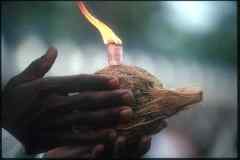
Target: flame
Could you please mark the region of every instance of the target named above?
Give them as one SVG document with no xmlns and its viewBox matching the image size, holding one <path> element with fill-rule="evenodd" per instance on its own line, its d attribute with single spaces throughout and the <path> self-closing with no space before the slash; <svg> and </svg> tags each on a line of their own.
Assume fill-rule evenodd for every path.
<svg viewBox="0 0 240 160">
<path fill-rule="evenodd" d="M 97 28 L 101 35 L 104 42 L 104 44 L 114 43 L 117 44 L 122 44 L 122 42 L 120 38 L 105 24 L 96 18 L 92 15 L 91 14 L 86 7 L 82 1 L 78 1 L 76 2 L 81 12 L 90 23 Z"/>
</svg>

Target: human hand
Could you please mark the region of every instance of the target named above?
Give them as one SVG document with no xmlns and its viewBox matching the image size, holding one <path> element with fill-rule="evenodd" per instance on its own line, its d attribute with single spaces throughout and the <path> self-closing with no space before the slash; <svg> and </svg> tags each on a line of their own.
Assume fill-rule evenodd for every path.
<svg viewBox="0 0 240 160">
<path fill-rule="evenodd" d="M 105 145 L 101 144 L 100 144 L 93 146 L 84 145 L 84 146 L 75 145 L 60 147 L 51 150 L 46 153 L 44 158 L 104 158 L 125 158 L 129 157 L 134 158 L 138 158 L 145 154 L 150 148 L 151 144 L 151 137 L 149 136 L 145 136 L 141 138 L 140 138 L 137 144 L 132 144 L 128 146 L 126 142 L 127 142 L 125 137 L 119 137 L 116 142 L 113 149 L 114 153 L 112 154 L 108 151 L 106 150 Z"/>
<path fill-rule="evenodd" d="M 89 159 L 98 158 L 103 154 L 104 149 L 104 145 L 98 144 L 100 145 L 90 146 L 78 146 L 80 145 L 74 146 L 68 146 L 60 147 L 53 149 L 49 151 L 45 154 L 44 158 L 85 158 Z"/>
<path fill-rule="evenodd" d="M 9 131 L 14 136 L 24 144 L 27 153 L 35 153 L 44 152 L 48 150 L 59 146 L 88 144 L 94 144 L 103 143 L 114 138 L 116 135 L 115 131 L 109 128 L 121 122 L 128 121 L 131 116 L 132 110 L 128 106 L 132 103 L 133 99 L 131 92 L 127 90 L 122 90 L 118 89 L 118 80 L 113 78 L 94 75 L 80 75 L 57 77 L 51 77 L 43 78 L 53 64 L 57 56 L 57 52 L 55 48 L 50 48 L 45 55 L 34 61 L 21 73 L 10 80 L 4 89 L 3 102 L 3 127 Z M 81 126 L 77 132 L 72 132 L 72 125 L 75 124 Z M 77 93 L 79 93 L 69 97 L 69 93 Z M 74 112 L 77 108 L 78 112 Z"/>
<path fill-rule="evenodd" d="M 114 143 L 110 145 L 106 144 L 98 144 L 93 146 L 85 145 L 75 145 L 59 147 L 51 150 L 47 152 L 45 157 L 48 158 L 139 158 L 143 156 L 144 154 L 148 152 L 151 146 L 151 139 L 150 135 L 140 137 L 136 139 L 139 139 L 133 143 L 128 143 L 131 142 L 127 138 L 123 136 L 119 136 L 115 141 Z M 159 124 L 158 131 L 156 132 L 159 132 L 166 127 L 166 123 L 167 122 L 163 121 Z"/>
<path fill-rule="evenodd" d="M 135 137 L 136 141 L 131 141 L 131 139 L 124 136 L 118 136 L 114 144 L 113 150 L 112 151 L 111 156 L 115 158 L 139 158 L 141 157 L 150 150 L 151 144 L 151 135 L 146 135 L 142 136 L 139 136 Z M 165 128 L 166 128 L 167 124 L 165 120 L 163 120 L 159 122 L 158 126 L 155 131 L 155 133 L 159 133 L 161 131 Z M 105 156 L 109 156 L 109 154 L 105 154 Z"/>
</svg>

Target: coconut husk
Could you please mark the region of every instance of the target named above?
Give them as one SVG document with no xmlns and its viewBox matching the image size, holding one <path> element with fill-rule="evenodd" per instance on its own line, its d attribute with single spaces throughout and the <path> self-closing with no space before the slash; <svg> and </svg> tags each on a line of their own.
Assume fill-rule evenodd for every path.
<svg viewBox="0 0 240 160">
<path fill-rule="evenodd" d="M 169 89 L 165 88 L 160 80 L 145 70 L 139 67 L 128 65 L 114 65 L 108 66 L 96 72 L 95 74 L 99 75 L 117 77 L 119 80 L 121 90 L 122 89 L 130 89 L 133 93 L 135 100 L 134 104 L 131 106 L 134 113 L 132 119 L 129 123 L 125 124 L 120 124 L 117 128 L 118 134 L 127 136 L 133 139 L 136 137 L 144 135 L 154 134 L 160 130 L 161 126 L 161 122 L 180 111 L 190 108 L 192 108 L 194 103 L 200 102 L 202 99 L 202 92 L 200 88 L 196 87 L 189 87 L 174 89 Z"/>
</svg>

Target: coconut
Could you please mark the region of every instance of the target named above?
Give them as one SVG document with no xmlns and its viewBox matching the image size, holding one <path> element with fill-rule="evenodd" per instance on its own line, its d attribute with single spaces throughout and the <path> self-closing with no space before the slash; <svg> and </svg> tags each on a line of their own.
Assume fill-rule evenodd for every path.
<svg viewBox="0 0 240 160">
<path fill-rule="evenodd" d="M 115 77 L 119 79 L 120 87 L 122 89 L 130 89 L 133 93 L 135 100 L 134 104 L 131 107 L 133 111 L 133 117 L 129 123 L 121 124 L 116 128 L 119 135 L 123 135 L 128 137 L 130 139 L 135 139 L 140 136 L 146 135 L 150 135 L 160 131 L 161 125 L 164 120 L 180 111 L 187 109 L 189 105 L 202 101 L 202 92 L 200 88 L 196 87 L 190 87 L 174 89 L 169 89 L 165 88 L 160 80 L 152 74 L 141 68 L 136 66 L 126 65 L 120 64 L 122 65 L 111 65 L 104 68 L 96 72 L 97 75 L 110 76 Z"/>
</svg>

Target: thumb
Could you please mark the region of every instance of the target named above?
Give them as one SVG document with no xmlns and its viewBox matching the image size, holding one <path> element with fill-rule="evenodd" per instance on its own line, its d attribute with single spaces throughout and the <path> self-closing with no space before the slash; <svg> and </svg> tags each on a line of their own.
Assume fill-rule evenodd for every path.
<svg viewBox="0 0 240 160">
<path fill-rule="evenodd" d="M 44 76 L 49 70 L 55 61 L 55 60 L 57 56 L 57 49 L 53 47 L 51 47 L 47 50 L 46 54 L 32 62 L 25 70 L 16 76 L 11 79 L 10 80 L 6 86 L 4 90 L 8 90 L 20 84 L 30 81 L 35 80 Z"/>
<path fill-rule="evenodd" d="M 57 49 L 53 47 L 51 47 L 47 50 L 46 54 L 35 60 L 21 73 L 18 76 L 19 82 L 17 83 L 21 83 L 29 81 L 35 80 L 44 76 L 50 69 L 55 61 L 55 60 L 57 56 Z"/>
</svg>

